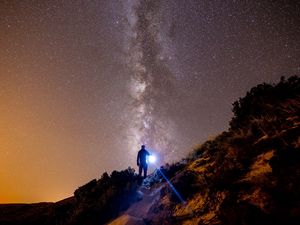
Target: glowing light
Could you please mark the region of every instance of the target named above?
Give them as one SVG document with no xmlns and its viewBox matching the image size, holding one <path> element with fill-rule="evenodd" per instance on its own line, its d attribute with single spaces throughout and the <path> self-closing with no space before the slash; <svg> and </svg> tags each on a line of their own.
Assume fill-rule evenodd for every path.
<svg viewBox="0 0 300 225">
<path fill-rule="evenodd" d="M 186 202 L 182 197 L 180 194 L 173 185 L 170 181 L 161 170 L 157 168 L 160 173 L 164 178 L 167 182 L 172 190 L 183 204 L 186 204 Z"/>
<path fill-rule="evenodd" d="M 154 155 L 150 155 L 148 158 L 148 161 L 153 164 L 154 163 L 156 162 L 156 157 Z"/>
</svg>

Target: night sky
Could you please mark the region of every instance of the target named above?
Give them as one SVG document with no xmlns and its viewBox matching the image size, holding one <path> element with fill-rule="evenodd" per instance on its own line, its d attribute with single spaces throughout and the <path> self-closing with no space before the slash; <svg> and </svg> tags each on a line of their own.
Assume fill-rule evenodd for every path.
<svg viewBox="0 0 300 225">
<path fill-rule="evenodd" d="M 159 156 L 159 165 L 181 159 L 195 146 L 227 129 L 233 102 L 244 95 L 252 87 L 263 82 L 277 82 L 282 75 L 288 76 L 300 73 L 300 3 L 296 1 L 227 1 L 223 0 L 209 1 L 166 1 L 132 0 L 32 1 L 0 0 L 0 202 L 24 202 L 55 201 L 72 195 L 75 189 L 94 178 L 99 178 L 103 172 L 125 169 L 129 166 L 136 168 L 136 156 L 141 144 L 145 144 L 148 149 Z"/>
</svg>

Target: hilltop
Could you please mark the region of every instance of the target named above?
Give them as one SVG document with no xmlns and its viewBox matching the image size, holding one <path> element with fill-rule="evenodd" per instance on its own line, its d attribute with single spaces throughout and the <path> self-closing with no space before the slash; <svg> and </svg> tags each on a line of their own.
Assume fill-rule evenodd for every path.
<svg viewBox="0 0 300 225">
<path fill-rule="evenodd" d="M 160 169 L 168 178 L 185 201 L 180 200 L 157 170 L 146 179 L 142 184 L 132 168 L 121 171 L 115 171 L 110 175 L 104 173 L 100 179 L 95 179 L 79 188 L 74 192 L 74 196 L 56 203 L 25 204 L 13 205 L 0 205 L 0 224 L 6 225 L 29 224 L 49 225 L 58 224 L 64 225 L 125 224 L 182 224 L 239 225 L 268 224 L 272 225 L 297 224 L 300 220 L 300 77 L 294 76 L 287 79 L 282 78 L 278 84 L 261 84 L 251 89 L 245 97 L 241 98 L 233 104 L 233 111 L 234 115 L 231 121 L 229 130 L 222 133 L 215 138 L 204 143 L 179 162 L 169 165 L 164 165 Z"/>
</svg>

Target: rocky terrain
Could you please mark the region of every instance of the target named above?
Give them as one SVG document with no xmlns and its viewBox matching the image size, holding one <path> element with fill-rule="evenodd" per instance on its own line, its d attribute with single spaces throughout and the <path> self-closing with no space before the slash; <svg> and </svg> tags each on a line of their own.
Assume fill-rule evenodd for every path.
<svg viewBox="0 0 300 225">
<path fill-rule="evenodd" d="M 106 224 L 116 225 L 121 224 L 161 224 L 179 224 L 242 225 L 268 225 L 299 224 L 300 216 L 300 78 L 294 76 L 285 81 L 284 77 L 277 85 L 262 84 L 253 88 L 242 98 L 233 104 L 233 110 L 234 116 L 230 122 L 230 128 L 215 138 L 204 143 L 179 162 L 171 165 L 165 165 L 151 175 L 142 183 L 131 168 L 119 172 L 115 171 L 110 175 L 104 173 L 100 179 L 92 181 L 76 190 L 74 196 L 57 203 L 45 203 L 30 205 L 0 205 L 0 224 L 6 225 L 27 224 L 63 224 L 68 225 L 79 224 L 83 225 Z M 174 191 L 162 176 L 161 172 L 166 176 L 184 200 L 178 198 Z"/>
</svg>

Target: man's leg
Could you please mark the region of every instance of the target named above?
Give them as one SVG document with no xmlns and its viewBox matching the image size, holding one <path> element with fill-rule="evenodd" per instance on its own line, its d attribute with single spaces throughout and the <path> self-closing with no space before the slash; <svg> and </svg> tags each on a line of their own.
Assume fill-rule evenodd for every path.
<svg viewBox="0 0 300 225">
<path fill-rule="evenodd" d="M 141 164 L 139 166 L 139 176 L 140 178 L 142 174 L 142 170 L 143 168 Z"/>
<path fill-rule="evenodd" d="M 148 177 L 147 176 L 147 165 L 145 165 L 144 168 L 144 178 Z"/>
</svg>

